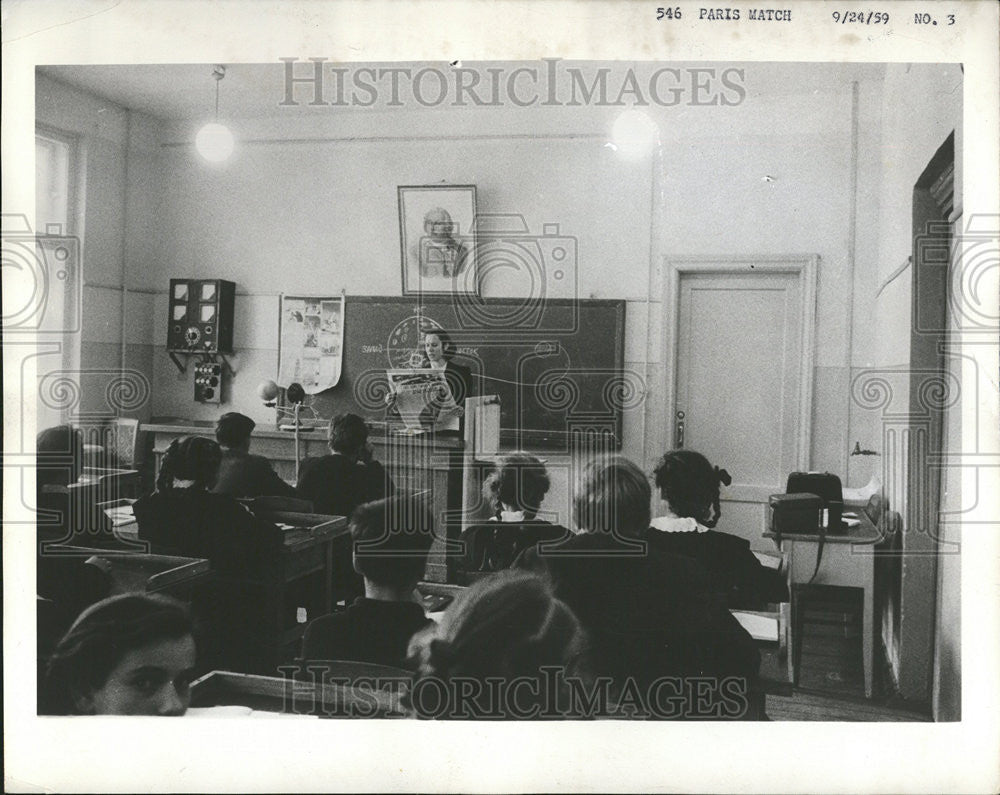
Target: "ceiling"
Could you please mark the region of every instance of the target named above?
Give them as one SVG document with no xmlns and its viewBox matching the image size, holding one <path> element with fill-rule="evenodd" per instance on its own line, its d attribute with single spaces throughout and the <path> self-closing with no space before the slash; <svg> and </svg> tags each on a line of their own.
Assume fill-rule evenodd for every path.
<svg viewBox="0 0 1000 795">
<path fill-rule="evenodd" d="M 205 117 L 214 111 L 215 95 L 213 72 L 214 64 L 154 64 L 149 65 L 47 66 L 37 68 L 39 72 L 54 79 L 97 95 L 123 107 L 145 113 L 163 120 L 181 120 Z M 279 112 L 279 104 L 284 96 L 284 63 L 267 64 L 238 64 L 226 66 L 227 72 L 220 85 L 220 115 L 227 117 L 260 117 Z M 300 89 L 296 96 L 305 105 L 307 94 Z"/>
</svg>

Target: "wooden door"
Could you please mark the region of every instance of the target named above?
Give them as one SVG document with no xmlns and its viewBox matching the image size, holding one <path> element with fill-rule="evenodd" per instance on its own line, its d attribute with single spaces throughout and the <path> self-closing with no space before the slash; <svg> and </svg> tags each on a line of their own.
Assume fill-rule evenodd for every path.
<svg viewBox="0 0 1000 795">
<path fill-rule="evenodd" d="M 814 321 L 814 259 L 742 262 L 704 260 L 680 265 L 676 273 L 675 352 L 672 411 L 672 445 L 703 452 L 713 464 L 728 470 L 734 482 L 723 490 L 722 515 L 718 529 L 745 537 L 759 550 L 772 547 L 762 539 L 768 496 L 783 491 L 789 471 L 808 468 L 809 430 L 812 372 L 812 325 Z"/>
</svg>

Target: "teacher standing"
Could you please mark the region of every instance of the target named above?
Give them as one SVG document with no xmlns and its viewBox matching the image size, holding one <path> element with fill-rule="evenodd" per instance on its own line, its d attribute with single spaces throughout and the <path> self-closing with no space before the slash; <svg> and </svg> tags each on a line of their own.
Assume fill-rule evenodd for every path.
<svg viewBox="0 0 1000 795">
<path fill-rule="evenodd" d="M 441 409 L 435 416 L 435 423 L 463 417 L 465 399 L 474 395 L 474 384 L 471 369 L 453 361 L 455 347 L 448 333 L 441 328 L 424 329 L 423 342 L 424 360 L 422 366 L 427 369 L 442 370 L 456 405 L 456 409 Z"/>
</svg>

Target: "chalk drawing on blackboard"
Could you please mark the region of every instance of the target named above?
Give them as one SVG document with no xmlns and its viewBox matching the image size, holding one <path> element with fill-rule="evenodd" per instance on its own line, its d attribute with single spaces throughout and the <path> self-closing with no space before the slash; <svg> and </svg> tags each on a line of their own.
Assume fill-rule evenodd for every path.
<svg viewBox="0 0 1000 795">
<path fill-rule="evenodd" d="M 419 313 L 405 318 L 397 324 L 390 333 L 387 341 L 386 350 L 389 366 L 394 369 L 417 368 L 423 367 L 425 363 L 422 346 L 424 331 L 431 328 L 443 329 L 442 325 L 434 319 Z"/>
</svg>

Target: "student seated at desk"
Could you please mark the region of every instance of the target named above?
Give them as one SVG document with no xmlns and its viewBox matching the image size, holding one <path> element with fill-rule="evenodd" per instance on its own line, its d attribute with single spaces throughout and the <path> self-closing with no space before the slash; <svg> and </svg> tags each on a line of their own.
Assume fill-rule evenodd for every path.
<svg viewBox="0 0 1000 795">
<path fill-rule="evenodd" d="M 743 718 L 756 715 L 757 676 L 761 660 L 751 637 L 730 614 L 723 600 L 715 593 L 707 574 L 693 559 L 668 553 L 649 541 L 651 489 L 647 478 L 635 464 L 620 455 L 588 463 L 573 497 L 574 518 L 580 533 L 546 553 L 529 549 L 514 565 L 548 576 L 558 597 L 576 613 L 591 639 L 594 674 L 611 677 L 619 690 L 632 682 L 644 690 L 663 678 L 709 677 L 717 683 L 732 676 L 731 684 L 740 690 L 742 710 L 725 707 L 716 691 L 711 717 Z M 688 700 L 680 717 L 692 717 L 690 709 L 698 705 Z"/>
<path fill-rule="evenodd" d="M 256 424 L 250 417 L 236 412 L 227 412 L 220 417 L 216 426 L 216 439 L 223 451 L 217 481 L 212 491 L 240 498 L 252 498 L 266 496 L 295 497 L 295 489 L 278 476 L 266 458 L 249 453 L 251 434 Z"/>
<path fill-rule="evenodd" d="M 189 685 L 194 672 L 196 653 L 193 625 L 189 612 L 181 603 L 165 596 L 134 593 L 111 597 L 88 607 L 77 619 L 53 652 L 48 662 L 45 685 L 39 704 L 39 714 L 183 716 L 190 701 Z"/>
<path fill-rule="evenodd" d="M 354 512 L 350 527 L 354 550 L 353 558 L 355 570 L 364 577 L 365 595 L 356 599 L 346 610 L 317 618 L 307 627 L 303 642 L 303 658 L 307 660 L 347 660 L 375 663 L 399 668 L 406 667 L 407 647 L 411 636 L 429 624 L 415 593 L 416 585 L 425 572 L 427 554 L 433 539 L 433 516 L 421 501 L 401 496 L 360 505 Z"/>
<path fill-rule="evenodd" d="M 202 437 L 183 437 L 172 442 L 163 457 L 154 493 L 140 498 L 133 506 L 140 539 L 150 542 L 152 553 L 208 558 L 216 570 L 239 575 L 258 570 L 264 560 L 279 553 L 283 542 L 283 532 L 274 525 L 257 518 L 230 496 L 209 491 L 214 485 L 222 455 L 218 443 Z"/>
<path fill-rule="evenodd" d="M 356 414 L 340 414 L 331 419 L 328 436 L 331 455 L 303 460 L 296 495 L 312 502 L 317 513 L 350 517 L 356 506 L 392 495 L 394 488 L 392 480 L 381 464 L 374 460 L 372 447 L 368 442 L 368 430 L 363 419 Z"/>
<path fill-rule="evenodd" d="M 407 698 L 416 717 L 459 719 L 525 719 L 586 717 L 569 697 L 570 681 L 586 690 L 592 681 L 586 660 L 587 638 L 583 627 L 571 609 L 555 595 L 549 582 L 528 572 L 508 570 L 488 576 L 466 590 L 448 607 L 437 626 L 413 638 L 410 651 L 418 662 L 418 675 Z M 547 675 L 542 668 L 560 672 L 558 677 Z"/>
<path fill-rule="evenodd" d="M 478 572 L 498 571 L 509 567 L 524 550 L 535 547 L 541 541 L 553 541 L 567 537 L 569 530 L 536 517 L 550 485 L 550 480 L 543 463 L 536 457 L 523 452 L 514 452 L 502 456 L 486 479 L 483 486 L 484 499 L 494 513 L 489 522 L 474 524 L 467 528 L 463 539 L 467 545 L 466 562 L 470 571 Z"/>
<path fill-rule="evenodd" d="M 693 558 L 707 571 L 716 587 L 724 595 L 730 607 L 753 609 L 765 604 L 789 601 L 789 593 L 784 577 L 777 571 L 764 567 L 752 552 L 748 541 L 740 537 L 713 530 L 720 517 L 720 485 L 730 485 L 731 479 L 726 471 L 713 466 L 701 453 L 681 449 L 666 453 L 655 469 L 655 482 L 669 508 L 668 513 L 653 520 L 649 539 L 651 544 L 668 552 Z"/>
</svg>

